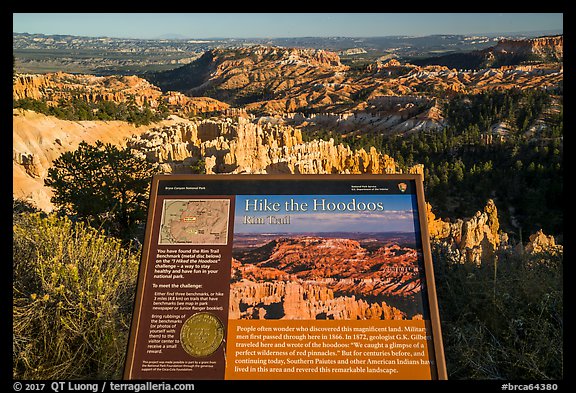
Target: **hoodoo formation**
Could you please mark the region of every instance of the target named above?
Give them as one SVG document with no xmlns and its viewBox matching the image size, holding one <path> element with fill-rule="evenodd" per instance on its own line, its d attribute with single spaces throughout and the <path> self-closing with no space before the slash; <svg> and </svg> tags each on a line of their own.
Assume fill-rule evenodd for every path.
<svg viewBox="0 0 576 393">
<path fill-rule="evenodd" d="M 417 319 L 422 317 L 418 312 L 409 313 L 387 303 L 394 300 L 417 304 L 415 297 L 423 288 L 419 277 L 418 256 L 415 250 L 394 243 L 370 252 L 355 240 L 339 238 L 295 237 L 277 239 L 264 246 L 242 253 L 241 259 L 233 259 L 230 312 L 231 318 L 240 319 Z"/>
<path fill-rule="evenodd" d="M 373 146 L 354 148 L 354 144 L 341 142 L 363 137 L 410 136 L 422 133 L 439 133 L 451 126 L 444 110 L 446 101 L 458 93 L 477 94 L 490 91 L 525 90 L 561 91 L 563 82 L 563 39 L 562 35 L 521 40 L 500 40 L 495 46 L 465 54 L 453 54 L 431 58 L 436 63 L 418 65 L 396 58 L 379 59 L 360 68 L 347 65 L 335 51 L 258 45 L 245 47 L 209 49 L 196 60 L 170 71 L 147 73 L 141 76 L 100 76 L 59 72 L 43 74 L 15 74 L 13 78 L 13 98 L 15 102 L 41 102 L 45 108 L 59 108 L 78 101 L 93 104 L 105 103 L 170 115 L 163 120 L 139 127 L 126 122 L 98 117 L 100 107 L 92 107 L 94 120 L 65 120 L 22 109 L 15 109 L 13 115 L 13 194 L 47 211 L 54 209 L 50 201 L 53 192 L 44 185 L 44 180 L 53 161 L 64 152 L 74 150 L 82 140 L 92 144 L 98 140 L 131 148 L 141 157 L 159 164 L 161 171 L 168 173 L 190 173 L 194 170 L 210 173 L 292 173 L 309 174 L 426 172 L 423 164 L 401 165 L 391 156 Z M 485 209 L 470 218 L 445 222 L 436 218 L 429 207 L 428 216 L 431 238 L 449 243 L 457 260 L 479 264 L 504 245 L 495 203 L 490 200 Z M 532 240 L 529 252 L 551 242 L 540 232 Z M 510 123 L 492 124 L 492 134 L 510 133 Z M 478 67 L 459 67 L 441 64 L 474 59 Z M 546 127 L 546 120 L 541 115 L 530 130 L 532 134 Z M 308 137 L 327 130 L 342 138 Z M 364 55 L 366 50 L 340 51 L 342 56 Z M 493 141 L 495 135 L 483 135 L 486 141 Z"/>
</svg>

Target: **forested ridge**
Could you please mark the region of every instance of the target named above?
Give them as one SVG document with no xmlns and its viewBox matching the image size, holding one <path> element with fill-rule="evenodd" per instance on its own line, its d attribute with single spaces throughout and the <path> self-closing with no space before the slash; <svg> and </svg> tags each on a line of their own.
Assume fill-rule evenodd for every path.
<svg viewBox="0 0 576 393">
<path fill-rule="evenodd" d="M 491 91 L 476 95 L 461 94 L 444 101 L 442 108 L 448 125 L 440 131 L 422 132 L 405 135 L 370 134 L 360 132 L 348 135 L 326 130 L 321 131 L 303 132 L 304 140 L 333 138 L 338 142 L 344 143 L 355 149 L 375 147 L 381 152 L 393 157 L 404 172 L 412 165 L 420 163 L 424 165 L 425 190 L 427 199 L 442 217 L 455 218 L 471 215 L 491 197 L 495 200 L 499 208 L 503 229 L 519 239 L 520 233 L 529 234 L 541 229 L 558 236 L 562 235 L 563 208 L 562 203 L 563 175 L 563 96 L 554 96 L 543 90 L 512 90 L 505 91 Z"/>
</svg>

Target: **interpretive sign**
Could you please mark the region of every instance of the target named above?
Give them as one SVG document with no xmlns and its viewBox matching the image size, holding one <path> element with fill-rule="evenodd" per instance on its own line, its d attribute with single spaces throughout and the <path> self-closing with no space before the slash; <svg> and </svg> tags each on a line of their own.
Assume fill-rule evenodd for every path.
<svg viewBox="0 0 576 393">
<path fill-rule="evenodd" d="M 447 379 L 425 212 L 422 179 L 420 175 L 157 175 L 152 180 L 150 203 L 124 377 L 132 379 Z"/>
</svg>

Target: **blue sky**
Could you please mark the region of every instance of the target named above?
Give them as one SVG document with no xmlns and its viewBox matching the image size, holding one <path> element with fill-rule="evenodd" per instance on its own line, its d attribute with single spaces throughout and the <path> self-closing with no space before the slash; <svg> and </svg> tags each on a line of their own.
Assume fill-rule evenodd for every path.
<svg viewBox="0 0 576 393">
<path fill-rule="evenodd" d="M 156 38 L 168 34 L 175 34 L 190 38 L 263 38 L 318 36 L 341 36 L 356 37 L 402 35 L 416 36 L 435 34 L 464 34 L 497 33 L 554 30 L 563 30 L 563 14 L 557 13 L 356 13 L 195 13 L 13 13 L 13 32 L 23 33 L 64 34 L 86 36 L 103 36 L 125 38 Z"/>
<path fill-rule="evenodd" d="M 250 196 L 237 195 L 235 205 L 235 218 L 234 233 L 275 233 L 279 232 L 290 233 L 313 232 L 414 232 L 415 195 L 286 195 Z M 320 207 L 314 212 L 314 198 L 320 203 L 323 198 L 327 204 L 331 202 L 336 204 L 340 202 L 350 203 L 354 198 L 357 204 L 382 202 L 385 211 L 321 211 Z M 282 217 L 290 214 L 290 225 L 250 224 L 243 224 L 244 216 L 265 217 L 270 215 Z M 246 210 L 246 200 L 265 199 L 271 204 L 278 202 L 281 209 L 277 212 L 254 212 L 253 209 Z M 308 205 L 308 212 L 286 211 L 285 202 L 291 200 L 300 205 L 305 201 Z"/>
</svg>

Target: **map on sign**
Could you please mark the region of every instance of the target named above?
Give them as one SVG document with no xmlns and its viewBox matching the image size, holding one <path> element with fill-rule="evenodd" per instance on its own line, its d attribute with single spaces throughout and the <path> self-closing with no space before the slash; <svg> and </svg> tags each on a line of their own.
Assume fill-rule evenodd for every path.
<svg viewBox="0 0 576 393">
<path fill-rule="evenodd" d="M 226 245 L 228 237 L 228 226 L 230 202 L 228 199 L 167 199 L 163 201 L 159 238 L 159 245 L 181 244 L 194 245 Z"/>
</svg>

